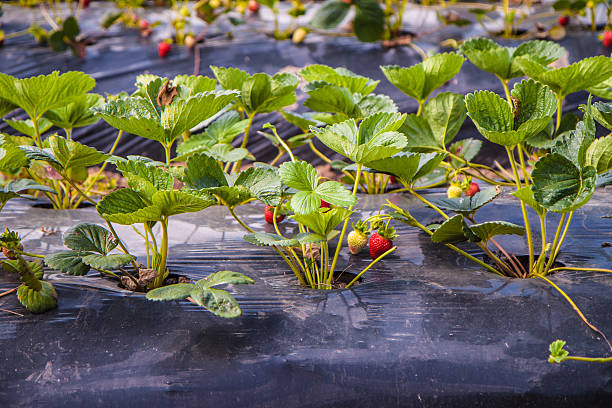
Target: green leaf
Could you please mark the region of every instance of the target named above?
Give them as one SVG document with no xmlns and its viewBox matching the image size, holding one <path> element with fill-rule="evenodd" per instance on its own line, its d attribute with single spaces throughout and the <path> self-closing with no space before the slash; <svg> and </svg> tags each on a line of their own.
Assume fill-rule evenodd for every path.
<svg viewBox="0 0 612 408">
<path fill-rule="evenodd" d="M 597 173 L 594 167 L 588 166 L 580 169 L 569 159 L 557 153 L 551 153 L 537 161 L 532 173 L 533 183 L 532 188 L 535 200 L 548 210 L 563 213 L 574 211 L 589 201 L 595 189 Z"/>
<path fill-rule="evenodd" d="M 523 72 L 530 77 L 548 86 L 557 94 L 562 97 L 574 92 L 585 90 L 597 85 L 604 81 L 609 79 L 612 75 L 612 58 L 604 56 L 599 56 L 583 59 L 566 67 L 558 68 L 549 68 L 539 63 L 528 56 L 521 56 L 516 59 L 518 65 Z"/>
<path fill-rule="evenodd" d="M 384 12 L 379 4 L 377 0 L 355 0 L 354 4 L 356 5 L 355 16 L 353 22 L 353 30 L 357 38 L 363 42 L 373 42 L 382 39 L 385 29 L 385 16 Z"/>
<path fill-rule="evenodd" d="M 488 188 L 477 193 L 470 197 L 467 196 L 459 198 L 433 197 L 428 199 L 431 203 L 443 210 L 447 210 L 466 215 L 472 214 L 482 207 L 498 197 L 501 193 L 501 189 L 497 188 Z"/>
<path fill-rule="evenodd" d="M 3 135 L 0 134 L 0 171 L 12 173 L 17 171 L 28 164 L 29 160 L 25 152 L 16 145 L 9 139 Z"/>
<path fill-rule="evenodd" d="M 82 257 L 87 255 L 90 253 L 84 253 L 76 251 L 60 251 L 55 253 L 45 256 L 44 260 L 45 264 L 51 268 L 70 275 L 83 276 L 89 272 L 90 266 L 82 262 Z"/>
<path fill-rule="evenodd" d="M 612 169 L 612 135 L 608 135 L 596 140 L 589 146 L 586 152 L 586 164 L 594 167 L 599 175 L 611 169 Z"/>
<path fill-rule="evenodd" d="M 94 112 L 98 113 L 105 121 L 115 128 L 146 138 L 158 141 L 165 144 L 170 144 L 180 135 L 219 112 L 233 100 L 238 94 L 234 91 L 222 91 L 218 92 L 205 92 L 191 96 L 186 99 L 176 99 L 160 113 L 156 111 L 149 101 L 139 96 L 131 97 L 109 101 L 100 108 L 93 108 Z"/>
<path fill-rule="evenodd" d="M 472 138 L 468 138 L 455 142 L 448 147 L 448 151 L 460 157 L 469 162 L 478 154 L 482 146 L 482 141 Z M 456 159 L 452 159 L 452 165 L 456 168 L 461 167 L 464 163 Z"/>
<path fill-rule="evenodd" d="M 75 251 L 96 252 L 105 255 L 117 247 L 118 243 L 112 234 L 107 229 L 96 224 L 88 223 L 81 223 L 70 228 L 65 232 L 63 237 L 65 246 Z"/>
<path fill-rule="evenodd" d="M 96 206 L 98 214 L 103 218 L 109 221 L 125 225 L 129 225 L 151 221 L 160 221 L 162 216 L 160 208 L 148 204 L 139 194 L 132 190 L 124 188 L 112 192 L 103 197 Z"/>
<path fill-rule="evenodd" d="M 309 83 L 304 90 L 310 97 L 304 102 L 304 106 L 314 111 L 335 113 L 343 115 L 342 118 L 361 118 L 362 113 L 356 103 L 352 93 L 346 88 L 326 83 L 321 81 Z"/>
<path fill-rule="evenodd" d="M 115 161 L 116 168 L 121 172 L 129 187 L 141 195 L 149 202 L 152 200 L 152 196 L 158 191 L 168 191 L 173 189 L 174 185 L 174 178 L 170 173 L 154 166 L 141 161 L 127 160 Z"/>
<path fill-rule="evenodd" d="M 173 86 L 181 86 L 189 89 L 189 95 L 192 96 L 201 93 L 214 91 L 217 85 L 217 81 L 215 79 L 204 76 L 198 75 L 197 76 L 191 75 L 177 75 L 172 81 Z"/>
<path fill-rule="evenodd" d="M 76 98 L 70 103 L 60 107 L 56 108 L 45 113 L 44 117 L 54 125 L 60 128 L 67 129 L 71 129 L 91 125 L 99 121 L 99 118 L 95 116 L 93 111 L 91 111 L 91 107 L 99 107 L 104 103 L 104 99 L 101 95 L 95 94 L 83 94 Z"/>
<path fill-rule="evenodd" d="M 85 255 L 81 258 L 83 263 L 95 269 L 99 269 L 111 270 L 119 268 L 124 266 L 128 264 L 136 258 L 132 255 L 121 253 L 117 253 L 113 254 L 106 255 L 96 254 L 91 254 Z"/>
<path fill-rule="evenodd" d="M 160 210 L 161 215 L 168 216 L 191 212 L 197 212 L 216 204 L 216 201 L 211 198 L 206 196 L 200 197 L 181 191 L 159 191 L 152 196 L 152 204 Z"/>
<path fill-rule="evenodd" d="M 299 114 L 295 112 L 291 112 L 286 110 L 282 110 L 278 113 L 280 113 L 286 121 L 296 126 L 301 130 L 306 133 L 308 132 L 310 126 L 314 126 L 316 127 L 321 125 L 323 123 L 313 118 L 314 113 L 310 112 Z"/>
<path fill-rule="evenodd" d="M 243 84 L 250 76 L 248 73 L 237 68 L 227 67 L 219 67 L 210 65 L 210 67 L 213 73 L 223 88 L 227 90 L 241 90 Z"/>
<path fill-rule="evenodd" d="M 479 68 L 485 71 L 496 75 L 503 80 L 508 80 L 525 75 L 517 61 L 517 57 L 527 56 L 539 64 L 547 65 L 566 54 L 566 50 L 555 42 L 539 40 L 524 42 L 518 47 L 504 47 L 497 44 L 491 40 L 486 38 L 475 38 L 464 42 L 459 50 L 475 65 Z"/>
<path fill-rule="evenodd" d="M 576 129 L 563 134 L 556 138 L 556 142 L 550 152 L 559 154 L 572 161 L 577 168 L 582 168 L 585 166 L 587 151 L 590 145 L 594 142 L 596 129 L 595 124 L 590 113 L 592 109 L 588 108 L 582 120 L 576 125 Z"/>
<path fill-rule="evenodd" d="M 22 134 L 34 139 L 36 138 L 36 131 L 32 119 L 22 120 L 8 120 L 4 120 L 8 125 Z M 50 121 L 43 117 L 38 121 L 39 134 L 43 134 L 50 129 L 54 125 Z"/>
<path fill-rule="evenodd" d="M 592 108 L 593 106 L 592 112 L 593 118 L 599 123 L 607 129 L 612 131 L 612 102 L 605 102 L 600 101 L 593 103 Z"/>
<path fill-rule="evenodd" d="M 546 214 L 547 210 L 541 204 L 537 202 L 533 196 L 533 192 L 530 186 L 525 186 L 511 193 L 511 194 L 526 204 L 530 207 L 535 210 L 538 215 L 543 216 Z"/>
<path fill-rule="evenodd" d="M 146 295 L 146 300 L 159 301 L 164 301 L 179 300 L 184 299 L 190 296 L 195 289 L 195 285 L 187 283 L 178 283 L 171 285 L 165 286 L 148 291 Z"/>
<path fill-rule="evenodd" d="M 445 157 L 445 154 L 436 153 L 426 154 L 400 153 L 392 157 L 366 163 L 366 165 L 371 168 L 381 172 L 394 175 L 399 178 L 408 185 L 412 185 L 420 178 L 425 176 L 437 168 Z"/>
<path fill-rule="evenodd" d="M 0 118 L 4 117 L 5 116 L 9 113 L 17 109 L 19 107 L 4 99 L 0 98 Z"/>
<path fill-rule="evenodd" d="M 433 133 L 437 139 L 441 141 L 443 146 L 447 145 L 452 141 L 459 131 L 466 117 L 467 112 L 463 95 L 455 94 L 449 92 L 441 93 L 430 99 L 423 109 L 422 115 L 427 121 Z"/>
<path fill-rule="evenodd" d="M 397 131 L 405 119 L 405 115 L 397 113 L 379 113 L 367 117 L 360 124 L 359 129 L 353 119 L 323 128 L 317 128 L 311 127 L 311 132 L 321 140 L 326 146 L 356 163 L 364 163 L 389 157 L 399 152 L 406 144 L 406 137 Z"/>
<path fill-rule="evenodd" d="M 310 23 L 314 27 L 319 29 L 328 30 L 335 28 L 345 19 L 350 9 L 350 5 L 340 0 L 326 0 L 316 11 Z"/>
<path fill-rule="evenodd" d="M 88 167 L 99 164 L 110 156 L 95 149 L 72 140 L 68 140 L 59 136 L 50 136 L 48 139 L 54 158 L 59 162 L 64 170 L 83 167 Z"/>
<path fill-rule="evenodd" d="M 422 62 L 409 67 L 389 66 L 381 66 L 382 71 L 389 81 L 402 92 L 415 99 L 420 103 L 424 103 L 432 92 L 454 77 L 459 71 L 464 61 L 464 57 L 454 53 L 435 54 Z"/>
<path fill-rule="evenodd" d="M 35 160 L 47 162 L 48 164 L 57 169 L 59 169 L 62 167 L 60 162 L 56 160 L 50 148 L 43 149 L 33 146 L 22 145 L 18 147 L 25 153 L 27 159 L 31 160 Z"/>
<path fill-rule="evenodd" d="M 385 95 L 370 94 L 365 96 L 364 96 L 357 101 L 357 107 L 360 112 L 361 117 L 369 116 L 381 112 L 394 113 L 398 112 L 397 106 L 391 98 Z"/>
<path fill-rule="evenodd" d="M 290 218 L 303 225 L 315 233 L 315 234 L 329 238 L 333 231 L 337 228 L 339 224 L 347 219 L 352 213 L 352 211 L 340 207 L 336 207 L 331 209 L 322 209 L 306 214 L 296 214 L 290 217 Z"/>
<path fill-rule="evenodd" d="M 308 163 L 301 161 L 296 162 L 286 162 L 282 164 L 279 169 L 279 175 L 282 182 L 289 187 L 300 191 L 292 196 L 291 203 L 292 209 L 298 214 L 308 214 L 320 208 L 321 199 L 335 205 L 348 207 L 356 204 L 356 199 L 341 183 L 334 181 L 329 181 L 319 184 L 319 177 L 313 166 Z"/>
<path fill-rule="evenodd" d="M 505 146 L 514 146 L 529 137 L 537 135 L 548 125 L 556 109 L 556 104 L 554 95 L 548 88 L 534 81 L 523 80 L 515 85 L 511 95 L 517 100 L 515 109 L 506 101 L 492 92 L 488 91 L 480 91 L 466 95 L 465 100 L 468 114 L 472 119 L 481 134 L 490 141 Z"/>
<path fill-rule="evenodd" d="M 537 82 L 530 80 L 523 80 L 516 84 L 511 92 L 512 97 L 518 99 L 519 103 L 514 114 L 514 129 L 520 133 L 523 140 L 539 133 L 549 124 L 557 108 L 556 99 L 552 91 L 547 87 Z"/>
<path fill-rule="evenodd" d="M 431 238 L 434 243 L 451 243 L 449 244 L 465 241 L 466 237 L 464 231 L 464 224 L 463 215 L 458 214 L 444 221 L 434 232 Z"/>
<path fill-rule="evenodd" d="M 550 363 L 560 363 L 564 361 L 569 356 L 569 352 L 564 349 L 566 342 L 561 340 L 557 340 L 549 345 L 550 355 L 548 361 Z"/>
<path fill-rule="evenodd" d="M 217 289 L 207 289 L 192 293 L 191 296 L 194 301 L 214 314 L 224 318 L 232 318 L 240 316 L 242 312 L 236 300 L 226 291 Z"/>
<path fill-rule="evenodd" d="M 267 74 L 263 73 L 258 73 L 251 76 L 242 83 L 241 90 L 241 100 L 244 107 L 251 116 L 256 113 L 266 113 L 275 111 L 292 104 L 296 102 L 295 91 L 299 83 L 298 79 L 295 75 L 288 73 L 279 73 L 271 77 Z"/>
<path fill-rule="evenodd" d="M 497 235 L 524 235 L 525 231 L 524 227 L 514 224 L 508 222 L 500 221 L 491 221 L 489 222 L 485 222 L 469 226 L 470 230 L 483 241 L 486 241 Z"/>
<path fill-rule="evenodd" d="M 300 243 L 297 236 L 293 238 L 288 238 L 275 234 L 269 233 L 255 232 L 257 233 L 248 234 L 244 236 L 245 241 L 258 246 L 265 246 L 288 247 L 293 247 L 299 245 Z"/>
<path fill-rule="evenodd" d="M 17 295 L 18 299 L 23 306 L 32 313 L 43 313 L 56 307 L 57 307 L 57 294 L 51 283 L 40 280 L 41 287 L 38 291 L 24 284 L 19 287 L 17 291 Z"/>
<path fill-rule="evenodd" d="M 77 97 L 93 89 L 96 81 L 90 76 L 81 72 L 72 71 L 59 75 L 59 72 L 55 71 L 48 75 L 43 75 L 21 79 L 17 79 L 9 75 L 0 73 L 0 98 L 5 100 L 25 110 L 31 119 L 38 119 L 48 111 L 71 102 Z"/>
<path fill-rule="evenodd" d="M 217 285 L 230 284 L 254 284 L 253 279 L 241 273 L 230 271 L 218 271 L 220 272 L 212 273 L 204 278 L 197 281 L 196 285 L 203 289 L 207 289 Z"/>
<path fill-rule="evenodd" d="M 307 66 L 298 73 L 308 82 L 315 82 L 319 81 L 345 88 L 352 94 L 358 93 L 364 96 L 369 94 L 374 91 L 379 82 L 364 76 L 358 75 L 347 69 L 342 67 L 334 68 L 324 65 L 315 64 Z"/>
<path fill-rule="evenodd" d="M 10 199 L 16 198 L 20 198 L 34 199 L 34 197 L 27 195 L 21 193 L 30 190 L 41 191 L 53 194 L 57 193 L 51 188 L 47 186 L 40 185 L 32 180 L 28 179 L 18 179 L 16 180 L 12 180 L 10 181 L 0 189 L 0 204 L 4 204 L 6 202 Z"/>
<path fill-rule="evenodd" d="M 77 19 L 73 16 L 70 16 L 65 19 L 63 23 L 63 27 L 62 31 L 63 31 L 65 36 L 73 40 L 79 35 L 80 31 L 80 30 Z"/>
<path fill-rule="evenodd" d="M 227 144 L 231 144 L 238 135 L 244 132 L 248 123 L 247 119 L 242 120 L 236 111 L 231 111 L 225 113 L 218 118 L 206 128 L 206 134 L 216 142 L 214 144 L 222 143 Z"/>
<path fill-rule="evenodd" d="M 277 205 L 280 198 L 280 179 L 274 170 L 253 167 L 241 172 L 238 176 L 234 175 L 230 176 L 223 172 L 216 160 L 203 154 L 195 154 L 188 159 L 185 174 L 184 181 L 187 187 L 202 192 L 213 194 L 220 198 L 231 207 L 238 205 L 252 198 L 257 198 L 268 205 Z"/>
</svg>

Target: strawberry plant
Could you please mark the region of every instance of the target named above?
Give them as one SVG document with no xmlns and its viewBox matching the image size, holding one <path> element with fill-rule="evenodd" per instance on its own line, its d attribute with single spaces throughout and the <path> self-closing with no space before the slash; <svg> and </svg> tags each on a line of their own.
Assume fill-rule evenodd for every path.
<svg viewBox="0 0 612 408">
<path fill-rule="evenodd" d="M 290 73 L 277 73 L 274 77 L 262 72 L 251 75 L 241 69 L 211 66 L 212 71 L 222 87 L 229 91 L 233 90 L 241 92 L 239 97 L 234 100 L 234 109 L 239 113 L 240 117 L 247 120 L 243 138 L 240 145 L 240 149 L 246 149 L 253 121 L 256 115 L 277 111 L 296 102 L 295 91 L 298 85 L 298 78 Z M 241 169 L 242 158 L 234 163 L 232 172 L 237 172 Z"/>
<path fill-rule="evenodd" d="M 209 275 L 193 284 L 187 283 L 180 283 L 157 288 L 147 292 L 146 297 L 148 300 L 161 301 L 179 300 L 188 298 L 193 302 L 203 307 L 216 315 L 226 318 L 232 318 L 240 316 L 242 312 L 237 302 L 226 290 L 217 289 L 212 287 L 227 284 L 253 284 L 254 282 L 251 278 L 239 273 L 228 271 L 220 271 Z"/>
<path fill-rule="evenodd" d="M 17 290 L 17 297 L 20 303 L 28 310 L 33 313 L 43 313 L 49 310 L 54 309 L 57 305 L 57 294 L 52 284 L 43 280 L 43 268 L 41 263 L 27 260 L 23 256 L 35 257 L 39 258 L 42 256 L 23 252 L 23 247 L 20 235 L 13 231 L 6 229 L 0 236 L 0 247 L 2 247 L 2 251 L 7 260 L 0 261 L 0 266 L 5 272 L 18 274 L 22 283 Z"/>
<path fill-rule="evenodd" d="M 0 73 L 0 81 L 3 85 L 0 94 L 2 108 L 0 112 L 1 116 L 20 108 L 30 117 L 26 120 L 5 120 L 7 124 L 18 132 L 17 136 L 4 135 L 0 137 L 0 149 L 6 153 L 0 157 L 0 168 L 12 178 L 25 175 L 39 185 L 48 185 L 52 190 L 40 189 L 47 197 L 55 209 L 76 208 L 80 203 L 79 189 L 89 191 L 101 173 L 89 181 L 88 167 L 94 166 L 104 161 L 107 155 L 70 139 L 73 129 L 93 124 L 99 120 L 90 109 L 102 105 L 103 99 L 100 95 L 87 93 L 95 86 L 95 81 L 89 76 L 79 72 L 70 72 L 60 75 L 56 71 L 50 75 L 19 79 Z M 43 141 L 43 135 L 53 126 L 62 129 L 66 137 L 53 134 Z"/>
</svg>

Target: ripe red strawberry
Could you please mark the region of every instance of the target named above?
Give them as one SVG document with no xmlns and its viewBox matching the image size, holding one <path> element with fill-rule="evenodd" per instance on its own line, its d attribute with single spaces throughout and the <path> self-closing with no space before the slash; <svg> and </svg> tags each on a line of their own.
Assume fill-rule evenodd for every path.
<svg viewBox="0 0 612 408">
<path fill-rule="evenodd" d="M 165 58 L 167 56 L 171 49 L 171 46 L 168 42 L 164 41 L 163 41 L 158 44 L 158 53 L 161 58 Z"/>
<path fill-rule="evenodd" d="M 350 252 L 355 255 L 361 252 L 365 247 L 367 245 L 369 232 L 367 229 L 367 223 L 361 220 L 354 224 L 353 225 L 353 231 L 350 232 L 347 237 L 347 241 L 349 248 Z"/>
<path fill-rule="evenodd" d="M 564 16 L 559 17 L 558 22 L 560 26 L 564 26 L 568 25 L 570 21 L 570 17 L 566 15 L 562 15 Z"/>
<path fill-rule="evenodd" d="M 248 4 L 248 8 L 252 13 L 256 13 L 258 12 L 260 7 L 259 3 L 255 0 L 249 0 Z"/>
<path fill-rule="evenodd" d="M 82 0 L 82 6 L 83 8 L 87 8 L 89 6 L 90 2 L 90 0 Z"/>
<path fill-rule="evenodd" d="M 397 182 L 397 178 L 395 176 L 391 175 L 389 179 L 389 182 L 393 184 L 396 184 Z"/>
<path fill-rule="evenodd" d="M 265 221 L 269 224 L 274 224 L 274 211 L 275 207 L 270 205 L 266 205 L 264 211 Z M 276 220 L 277 223 L 280 223 L 285 217 L 285 216 L 281 214 L 282 215 L 277 215 Z"/>
<path fill-rule="evenodd" d="M 141 19 L 138 24 L 139 28 L 144 30 L 149 28 L 150 24 L 147 19 Z"/>
<path fill-rule="evenodd" d="M 376 259 L 386 252 L 392 248 L 393 244 L 392 239 L 396 237 L 395 230 L 394 228 L 383 225 L 379 227 L 378 231 L 373 233 L 370 238 L 370 254 L 372 259 Z"/>
<path fill-rule="evenodd" d="M 468 188 L 465 193 L 465 195 L 470 197 L 474 196 L 477 192 L 480 192 L 480 189 L 478 184 L 474 182 L 471 182 L 470 186 Z"/>
<path fill-rule="evenodd" d="M 331 206 L 331 204 L 321 199 L 320 208 L 330 208 Z"/>
<path fill-rule="evenodd" d="M 604 32 L 602 38 L 603 45 L 606 47 L 610 47 L 612 44 L 612 31 L 607 30 L 605 31 Z"/>
</svg>

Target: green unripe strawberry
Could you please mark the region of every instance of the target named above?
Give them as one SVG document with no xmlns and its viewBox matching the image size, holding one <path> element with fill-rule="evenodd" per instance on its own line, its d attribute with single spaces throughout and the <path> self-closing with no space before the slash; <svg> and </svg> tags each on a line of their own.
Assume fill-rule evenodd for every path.
<svg viewBox="0 0 612 408">
<path fill-rule="evenodd" d="M 367 229 L 367 226 L 365 222 L 360 220 L 355 224 L 353 224 L 353 231 L 350 232 L 347 237 L 347 242 L 349 247 L 349 251 L 354 255 L 360 253 L 365 247 L 367 245 L 369 232 Z"/>
<path fill-rule="evenodd" d="M 463 192 L 463 191 L 460 186 L 459 186 L 455 184 L 451 184 L 448 189 L 447 192 L 447 197 L 450 198 L 460 198 Z"/>
</svg>

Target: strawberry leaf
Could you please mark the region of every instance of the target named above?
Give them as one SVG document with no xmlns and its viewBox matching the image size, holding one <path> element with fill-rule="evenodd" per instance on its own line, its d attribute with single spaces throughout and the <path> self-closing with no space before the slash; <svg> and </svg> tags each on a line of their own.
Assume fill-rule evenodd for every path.
<svg viewBox="0 0 612 408">
<path fill-rule="evenodd" d="M 70 275 L 79 276 L 84 276 L 89 272 L 90 266 L 84 263 L 82 257 L 91 254 L 86 252 L 85 253 L 77 251 L 60 251 L 55 253 L 45 256 L 44 260 L 45 264 L 51 268 Z"/>
<path fill-rule="evenodd" d="M 548 86 L 559 96 L 564 97 L 571 93 L 588 89 L 601 83 L 609 79 L 612 75 L 612 58 L 604 56 L 599 56 L 583 59 L 566 67 L 558 68 L 549 68 L 528 56 L 522 56 L 517 58 L 517 64 L 524 73 L 530 77 Z"/>
<path fill-rule="evenodd" d="M 71 129 L 91 125 L 99 121 L 99 120 L 90 109 L 93 107 L 99 107 L 104 103 L 104 99 L 101 95 L 95 94 L 83 94 L 74 99 L 73 102 L 51 110 L 45 113 L 44 117 L 54 125 L 60 128 L 67 129 Z"/>
<path fill-rule="evenodd" d="M 410 185 L 414 184 L 418 179 L 423 177 L 432 172 L 442 161 L 445 157 L 445 154 L 438 153 L 422 154 L 406 153 L 402 152 L 394 156 L 387 158 L 366 163 L 367 166 L 378 171 L 396 176 L 402 180 L 405 184 Z"/>
<path fill-rule="evenodd" d="M 196 285 L 203 289 L 207 289 L 217 285 L 230 284 L 254 284 L 253 279 L 241 273 L 234 272 L 230 271 L 218 271 L 220 272 L 212 273 L 204 278 L 197 281 Z"/>
<path fill-rule="evenodd" d="M 337 228 L 339 224 L 346 220 L 352 213 L 352 211 L 340 207 L 336 207 L 331 209 L 322 209 L 306 214 L 296 214 L 290 217 L 290 218 L 303 225 L 316 234 L 325 237 L 327 241 L 333 237 L 333 231 Z"/>
<path fill-rule="evenodd" d="M 310 23 L 314 28 L 325 30 L 335 29 L 346 17 L 350 9 L 351 5 L 339 0 L 327 0 L 317 9 Z"/>
<path fill-rule="evenodd" d="M 56 192 L 50 187 L 38 184 L 32 180 L 26 179 L 19 179 L 10 181 L 0 189 L 0 208 L 9 200 L 15 198 L 21 198 L 34 199 L 34 197 L 29 195 L 23 194 L 22 193 L 28 190 L 42 191 L 47 193 L 56 194 Z"/>
<path fill-rule="evenodd" d="M 504 80 L 508 80 L 525 75 L 521 67 L 517 62 L 518 57 L 527 56 L 537 63 L 545 66 L 556 60 L 566 54 L 566 50 L 555 42 L 538 40 L 523 42 L 519 47 L 504 47 L 497 44 L 491 40 L 486 38 L 475 38 L 464 42 L 459 50 L 475 65 L 479 68 L 485 71 L 493 74 Z"/>
<path fill-rule="evenodd" d="M 358 93 L 365 96 L 373 92 L 379 82 L 363 76 L 358 75 L 345 68 L 340 67 L 335 69 L 325 65 L 309 65 L 302 69 L 299 73 L 306 81 L 310 82 L 321 81 L 336 86 L 345 88 L 352 94 Z"/>
<path fill-rule="evenodd" d="M 364 163 L 389 157 L 399 152 L 406 144 L 406 137 L 397 131 L 405 120 L 405 115 L 397 113 L 379 113 L 367 117 L 360 124 L 358 129 L 356 122 L 352 119 L 322 128 L 311 127 L 311 132 L 321 140 L 327 147 L 357 163 Z"/>
<path fill-rule="evenodd" d="M 431 238 L 434 243 L 447 243 L 451 244 L 461 242 L 467 239 L 464 232 L 464 224 L 463 215 L 458 214 L 444 221 L 434 232 Z"/>
<path fill-rule="evenodd" d="M 469 215 L 474 213 L 485 205 L 491 202 L 501 194 L 501 189 L 489 188 L 476 193 L 470 197 L 467 196 L 458 198 L 433 197 L 428 200 L 441 209 L 455 212 L 460 214 Z"/>
<path fill-rule="evenodd" d="M 248 234 L 243 237 L 249 243 L 259 246 L 293 247 L 298 246 L 301 244 L 310 244 L 325 241 L 327 237 L 311 233 L 302 233 L 298 234 L 292 238 L 286 238 L 276 234 L 256 232 L 252 234 Z"/>
<path fill-rule="evenodd" d="M 88 223 L 81 223 L 70 228 L 65 232 L 63 237 L 65 246 L 75 251 L 86 252 L 96 252 L 103 255 L 107 255 L 112 250 L 117 247 L 118 243 L 111 233 L 106 229 L 96 224 Z"/>
<path fill-rule="evenodd" d="M 464 61 L 464 57 L 454 53 L 436 54 L 422 62 L 409 67 L 389 66 L 381 66 L 382 71 L 389 81 L 402 92 L 415 99 L 422 104 L 425 102 L 432 92 L 454 77 L 459 71 Z"/>
<path fill-rule="evenodd" d="M 541 204 L 537 202 L 533 196 L 533 191 L 529 186 L 525 186 L 511 193 L 511 194 L 526 204 L 530 207 L 535 210 L 538 215 L 543 216 L 546 214 L 547 210 Z"/>
<path fill-rule="evenodd" d="M 76 98 L 94 88 L 95 80 L 90 76 L 81 72 L 72 71 L 59 75 L 58 70 L 50 74 L 21 79 L 17 79 L 9 75 L 0 73 L 0 98 L 23 109 L 31 119 L 38 120 L 48 111 L 71 102 Z"/>
<path fill-rule="evenodd" d="M 193 291 L 191 297 L 195 302 L 209 311 L 218 316 L 225 318 L 232 318 L 240 316 L 242 312 L 236 300 L 226 291 L 218 289 L 205 289 L 207 290 Z"/>
<path fill-rule="evenodd" d="M 136 258 L 132 255 L 121 253 L 116 253 L 112 254 L 105 255 L 97 254 L 91 254 L 85 255 L 81 258 L 83 263 L 95 269 L 113 270 L 124 266 L 128 264 Z"/>
<path fill-rule="evenodd" d="M 148 291 L 146 295 L 147 300 L 158 301 L 168 301 L 185 299 L 191 295 L 193 291 L 197 290 L 195 285 L 187 283 L 178 283 L 166 286 L 165 286 Z"/>
<path fill-rule="evenodd" d="M 95 149 L 72 140 L 68 140 L 62 137 L 53 135 L 48 138 L 48 139 L 54 159 L 61 165 L 62 169 L 66 170 L 74 168 L 88 167 L 96 165 L 107 159 L 110 156 Z"/>
<path fill-rule="evenodd" d="M 535 200 L 548 210 L 561 213 L 571 212 L 588 202 L 594 192 L 597 176 L 597 172 L 593 166 L 587 166 L 583 168 L 579 168 L 569 159 L 559 153 L 552 153 L 538 160 L 532 173 L 533 183 L 532 189 Z"/>
<path fill-rule="evenodd" d="M 518 235 L 520 236 L 524 235 L 525 231 L 524 227 L 504 221 L 492 221 L 486 222 L 469 226 L 469 229 L 481 240 L 486 241 L 495 236 L 502 235 Z"/>
<path fill-rule="evenodd" d="M 24 283 L 18 288 L 17 293 L 18 300 L 26 309 L 32 313 L 43 313 L 57 307 L 57 294 L 51 283 L 40 280 L 40 289 L 37 290 Z"/>
<path fill-rule="evenodd" d="M 34 127 L 33 121 L 31 119 L 23 120 L 10 120 L 8 119 L 4 121 L 12 128 L 16 130 L 22 134 L 27 136 L 33 139 L 36 137 L 36 131 Z M 43 134 L 53 126 L 53 123 L 52 123 L 44 117 L 43 117 L 38 121 L 38 125 L 40 134 Z"/>
</svg>

